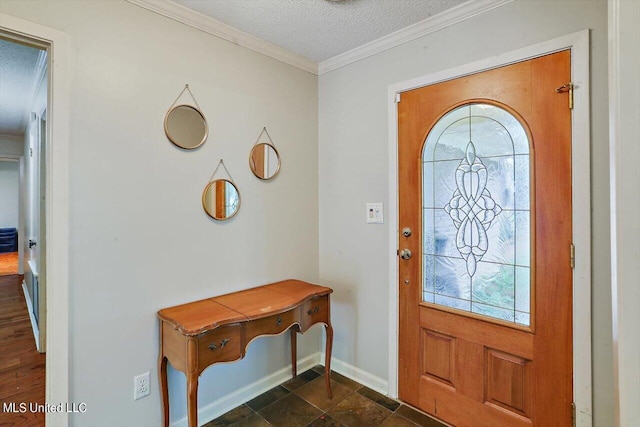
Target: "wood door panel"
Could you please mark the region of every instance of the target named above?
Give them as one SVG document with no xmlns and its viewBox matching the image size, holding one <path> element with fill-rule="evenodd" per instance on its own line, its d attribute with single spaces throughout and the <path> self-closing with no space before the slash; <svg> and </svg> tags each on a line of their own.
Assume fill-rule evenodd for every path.
<svg viewBox="0 0 640 427">
<path fill-rule="evenodd" d="M 522 416 L 500 406 L 487 402 L 481 402 L 461 394 L 450 388 L 423 376 L 420 380 L 420 389 L 424 390 L 419 399 L 420 408 L 436 417 L 445 421 L 450 420 L 456 420 L 455 427 L 532 427 L 533 423 L 531 419 Z"/>
<path fill-rule="evenodd" d="M 534 353 L 534 335 L 527 331 L 512 328 L 487 321 L 481 321 L 473 318 L 435 309 L 422 309 L 420 313 L 420 324 L 422 328 L 426 328 L 470 342 L 497 349 L 528 359 L 533 359 Z"/>
<path fill-rule="evenodd" d="M 531 371 L 530 361 L 519 357 L 492 349 L 487 349 L 486 351 L 485 402 L 489 402 L 497 405 L 526 417 L 530 417 L 531 401 L 532 397 L 531 388 Z"/>
<path fill-rule="evenodd" d="M 522 79 L 530 79 L 533 73 L 532 65 L 529 61 L 495 69 L 430 86 L 413 91 L 417 97 L 417 108 L 420 112 L 418 127 L 423 131 L 419 143 L 424 142 L 429 131 L 440 117 L 459 103 L 452 101 L 451 92 L 455 93 L 457 98 L 465 103 L 475 100 L 485 100 L 496 101 L 508 105 L 523 116 L 529 116 L 532 106 L 528 100 L 532 91 L 531 86 L 522 86 Z M 501 82 L 497 86 L 495 82 Z"/>
<path fill-rule="evenodd" d="M 486 349 L 483 345 L 467 341 L 462 339 L 457 339 L 456 372 L 456 387 L 457 391 L 472 399 L 480 402 L 485 400 L 485 386 L 484 375 L 469 375 L 476 370 L 478 366 L 484 366 L 486 359 Z"/>
<path fill-rule="evenodd" d="M 540 132 L 534 134 L 534 138 L 554 142 L 536 146 L 536 178 L 538 182 L 536 194 L 536 234 L 541 236 L 536 247 L 536 276 L 544 279 L 538 282 L 539 291 L 536 300 L 536 316 L 548 322 L 538 322 L 537 336 L 548 344 L 536 349 L 535 363 L 545 367 L 546 375 L 550 380 L 538 381 L 535 373 L 534 390 L 536 410 L 545 413 L 555 413 L 557 425 L 570 425 L 572 417 L 571 403 L 572 399 L 572 324 L 572 287 L 565 284 L 572 284 L 572 270 L 568 267 L 570 263 L 571 227 L 572 196 L 571 187 L 571 144 L 559 143 L 571 140 L 571 128 L 566 126 L 568 96 L 559 96 L 549 100 L 540 93 L 533 92 L 533 103 L 544 104 L 549 114 L 539 110 L 532 111 L 532 122 L 539 124 Z M 568 82 L 570 78 L 570 59 L 567 51 L 560 61 L 549 56 L 541 58 L 536 67 L 536 73 L 532 77 L 534 85 L 542 85 L 542 75 L 554 75 L 553 85 L 560 81 Z M 554 191 L 543 191 L 551 187 Z"/>
<path fill-rule="evenodd" d="M 567 50 L 402 93 L 398 109 L 398 173 L 399 187 L 398 230 L 409 226 L 415 233 L 409 238 L 399 235 L 400 249 L 409 248 L 415 256 L 399 262 L 399 395 L 401 399 L 456 426 L 567 426 L 571 425 L 572 375 L 572 271 L 570 265 L 570 246 L 572 241 L 571 168 L 571 119 L 567 93 L 556 93 L 555 89 L 570 81 L 571 52 Z M 422 302 L 423 235 L 422 222 L 422 148 L 431 129 L 443 115 L 460 105 L 483 103 L 496 105 L 510 112 L 522 125 L 530 141 L 530 268 L 530 327 L 523 326 Z"/>
<path fill-rule="evenodd" d="M 456 353 L 455 349 L 456 345 L 456 338 L 438 333 L 428 329 L 423 329 L 422 339 L 423 345 L 422 351 L 423 361 L 423 374 L 431 377 L 435 380 L 455 388 L 454 374 Z"/>
<path fill-rule="evenodd" d="M 407 226 L 414 230 L 420 230 L 415 235 L 422 235 L 421 216 L 419 210 L 409 208 L 401 201 L 406 200 L 415 200 L 421 202 L 420 188 L 407 187 L 401 183 L 421 183 L 421 148 L 429 131 L 441 116 L 452 108 L 457 102 L 451 100 L 451 92 L 456 93 L 456 98 L 471 100 L 479 99 L 492 100 L 500 100 L 516 109 L 522 114 L 529 113 L 532 107 L 524 95 L 530 94 L 531 90 L 530 86 L 520 87 L 518 80 L 531 78 L 531 63 L 524 62 L 449 81 L 403 93 L 401 102 L 398 106 L 398 121 L 399 161 L 413 167 L 398 167 L 399 191 L 400 202 L 398 212 L 402 227 Z M 400 340 L 404 345 L 400 355 L 399 378 L 404 378 L 398 385 L 399 394 L 403 400 L 417 406 L 418 380 L 415 376 L 415 366 L 420 364 L 420 335 L 418 330 L 409 326 L 419 324 L 421 314 L 413 305 L 415 301 L 421 301 L 420 289 L 421 277 L 419 268 L 405 268 L 406 264 L 401 263 L 399 274 L 401 284 L 407 279 L 413 286 L 399 285 L 399 296 Z M 421 243 L 419 239 L 407 240 L 400 237 L 403 247 L 410 249 L 414 253 L 421 254 Z M 500 87 L 496 87 L 495 81 L 500 82 Z"/>
</svg>

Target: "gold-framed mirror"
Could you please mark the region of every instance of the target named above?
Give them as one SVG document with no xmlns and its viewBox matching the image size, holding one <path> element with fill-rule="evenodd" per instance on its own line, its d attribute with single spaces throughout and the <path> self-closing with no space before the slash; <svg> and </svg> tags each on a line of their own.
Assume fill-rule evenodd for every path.
<svg viewBox="0 0 640 427">
<path fill-rule="evenodd" d="M 240 194 L 234 183 L 226 179 L 217 179 L 209 182 L 204 189 L 202 196 L 202 205 L 207 215 L 216 220 L 221 221 L 228 220 L 237 214 L 240 206 Z"/>
<path fill-rule="evenodd" d="M 256 177 L 262 180 L 269 180 L 274 178 L 278 173 L 280 169 L 280 156 L 276 148 L 272 144 L 266 143 L 257 143 L 252 149 L 250 153 L 249 160 L 250 169 Z"/>
<path fill-rule="evenodd" d="M 179 104 L 171 107 L 166 114 L 164 122 L 164 127 L 165 133 L 170 141 L 175 145 L 183 149 L 190 150 L 200 147 L 206 140 L 208 136 L 208 125 L 206 119 L 201 111 L 197 108 L 193 106 L 185 104 Z"/>
</svg>

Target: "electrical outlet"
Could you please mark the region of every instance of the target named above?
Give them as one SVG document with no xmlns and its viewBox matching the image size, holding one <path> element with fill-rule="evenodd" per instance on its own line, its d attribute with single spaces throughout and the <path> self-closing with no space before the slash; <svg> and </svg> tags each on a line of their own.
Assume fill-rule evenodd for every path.
<svg viewBox="0 0 640 427">
<path fill-rule="evenodd" d="M 150 394 L 150 388 L 149 371 L 140 375 L 134 377 L 134 400 L 136 400 L 146 396 Z"/>
</svg>

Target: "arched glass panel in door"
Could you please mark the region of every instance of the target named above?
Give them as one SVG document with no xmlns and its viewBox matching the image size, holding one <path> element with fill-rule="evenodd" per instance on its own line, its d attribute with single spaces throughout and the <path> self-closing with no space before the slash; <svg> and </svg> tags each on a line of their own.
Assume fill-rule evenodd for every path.
<svg viewBox="0 0 640 427">
<path fill-rule="evenodd" d="M 528 135 L 520 121 L 507 110 L 489 103 L 474 103 L 457 107 L 446 114 L 433 126 L 426 139 L 423 150 L 423 296 L 424 302 L 477 314 L 525 326 L 530 326 L 531 308 L 531 199 L 530 172 L 532 162 Z"/>
</svg>

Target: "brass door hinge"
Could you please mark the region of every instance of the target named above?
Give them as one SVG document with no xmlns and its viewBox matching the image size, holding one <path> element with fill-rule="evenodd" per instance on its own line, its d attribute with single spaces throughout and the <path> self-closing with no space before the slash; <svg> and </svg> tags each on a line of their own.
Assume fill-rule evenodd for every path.
<svg viewBox="0 0 640 427">
<path fill-rule="evenodd" d="M 572 243 L 570 247 L 570 265 L 573 270 L 575 267 L 575 244 Z"/>
<path fill-rule="evenodd" d="M 574 84 L 571 82 L 568 83 L 563 85 L 555 89 L 556 94 L 557 93 L 561 93 L 568 92 L 569 100 L 569 109 L 573 109 L 574 101 Z"/>
</svg>

